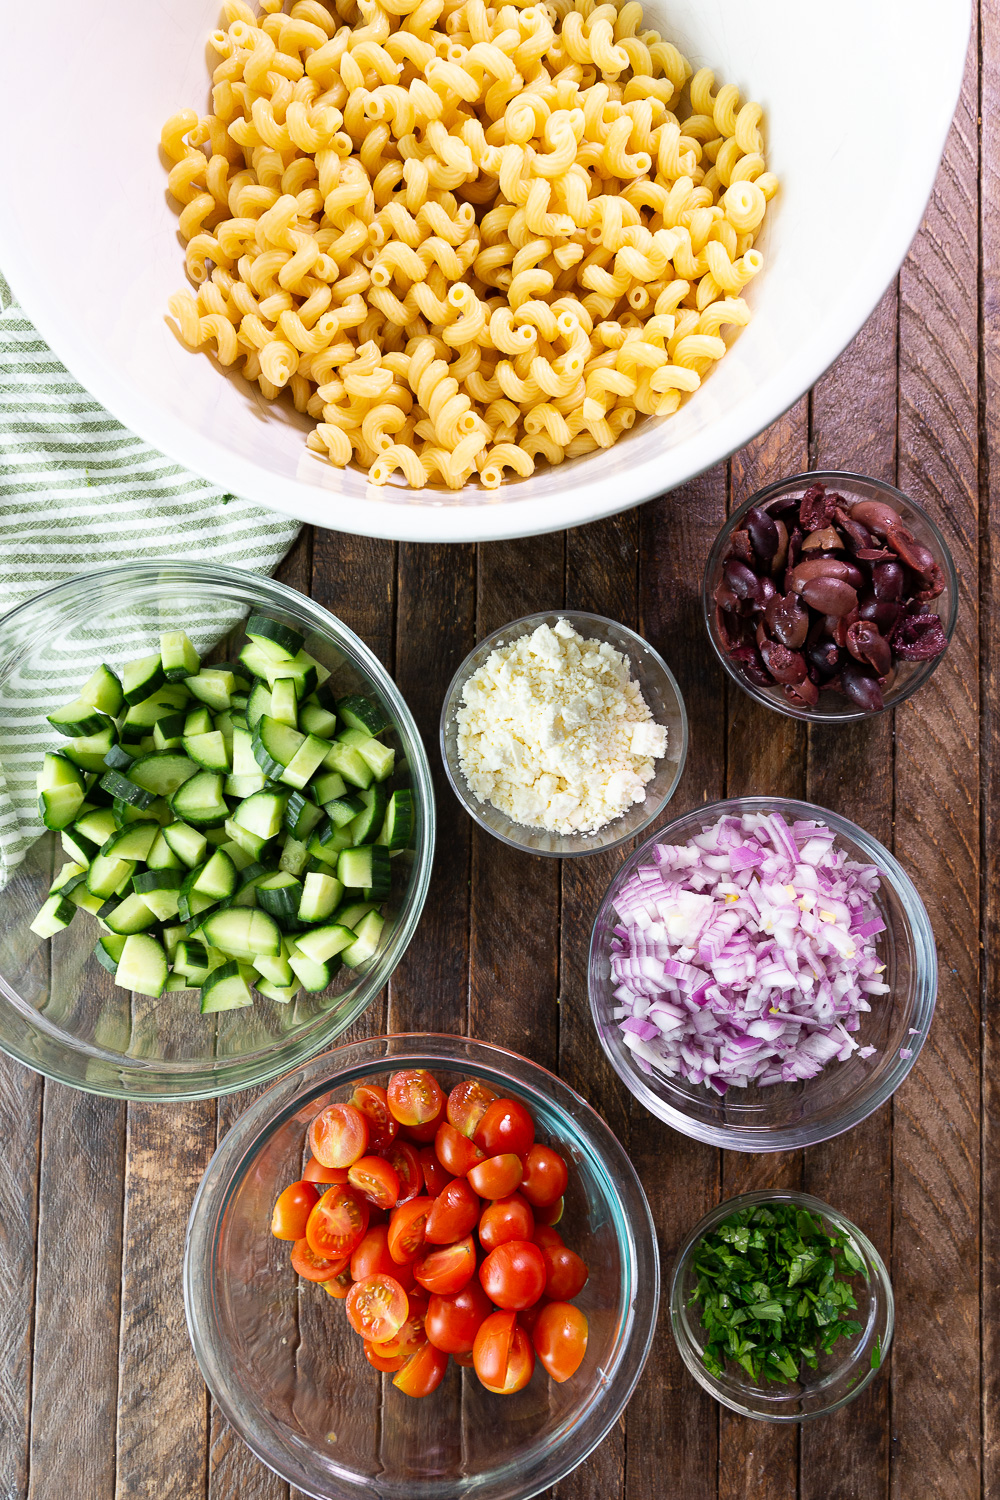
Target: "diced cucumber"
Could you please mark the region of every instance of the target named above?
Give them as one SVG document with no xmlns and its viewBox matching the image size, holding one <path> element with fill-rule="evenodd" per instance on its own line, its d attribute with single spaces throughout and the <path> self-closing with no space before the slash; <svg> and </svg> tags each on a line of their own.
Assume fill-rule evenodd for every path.
<svg viewBox="0 0 1000 1500">
<path fill-rule="evenodd" d="M 347 785 L 340 773 L 333 771 L 328 771 L 316 778 L 311 786 L 310 791 L 318 804 L 325 807 L 328 802 L 339 799 L 347 795 Z"/>
<path fill-rule="evenodd" d="M 184 925 L 179 924 L 162 927 L 160 937 L 168 957 L 168 961 L 172 962 L 180 942 L 184 939 L 185 933 Z"/>
<path fill-rule="evenodd" d="M 94 847 L 94 853 L 98 852 L 117 827 L 112 809 L 106 807 L 88 811 L 79 815 L 71 831 L 91 842 Z"/>
<path fill-rule="evenodd" d="M 147 870 L 134 873 L 132 879 L 133 889 L 137 894 L 144 895 L 158 891 L 179 891 L 185 877 L 180 870 L 173 869 Z"/>
<path fill-rule="evenodd" d="M 351 846 L 350 835 L 346 828 L 339 828 L 333 825 L 328 817 L 324 817 L 307 842 L 308 852 L 315 858 L 329 865 L 336 866 L 341 852 Z"/>
<path fill-rule="evenodd" d="M 163 828 L 163 837 L 175 854 L 190 868 L 200 865 L 204 860 L 207 847 L 207 841 L 203 833 L 183 822 L 174 822 Z"/>
<path fill-rule="evenodd" d="M 279 868 L 297 877 L 301 876 L 306 867 L 310 862 L 310 856 L 307 844 L 289 835 L 285 840 L 279 860 Z"/>
<path fill-rule="evenodd" d="M 298 720 L 299 726 L 303 731 L 328 740 L 332 740 L 336 732 L 338 723 L 336 713 L 322 707 L 318 703 L 308 702 L 301 705 Z"/>
<path fill-rule="evenodd" d="M 284 825 L 287 832 L 297 840 L 307 840 L 309 835 L 322 819 L 324 812 L 299 791 L 292 791 L 287 800 L 284 816 Z"/>
<path fill-rule="evenodd" d="M 253 997 L 248 987 L 239 963 L 233 960 L 212 971 L 201 986 L 201 1014 L 208 1014 L 253 1005 Z"/>
<path fill-rule="evenodd" d="M 254 960 L 254 964 L 259 974 L 273 983 L 283 987 L 293 984 L 293 974 L 289 961 L 289 950 L 286 942 L 278 956 L 264 955 L 257 955 Z"/>
<path fill-rule="evenodd" d="M 280 921 L 286 921 L 297 916 L 301 894 L 303 889 L 302 885 L 296 877 L 288 872 L 280 870 L 258 881 L 256 886 L 259 904 L 266 911 Z"/>
<path fill-rule="evenodd" d="M 370 699 L 360 694 L 352 694 L 340 699 L 337 704 L 337 713 L 340 720 L 347 728 L 361 731 L 373 737 L 391 726 L 377 704 Z"/>
<path fill-rule="evenodd" d="M 190 779 L 198 774 L 198 765 L 184 754 L 173 751 L 154 751 L 135 760 L 126 778 L 135 785 L 156 796 L 170 797 Z"/>
<path fill-rule="evenodd" d="M 70 901 L 77 907 L 93 915 L 97 914 L 103 902 L 102 898 L 91 893 L 83 884 L 75 888 L 69 894 Z"/>
<path fill-rule="evenodd" d="M 101 788 L 114 798 L 139 809 L 148 809 L 158 795 L 141 787 L 130 778 L 114 770 L 109 770 L 101 778 L 99 784 Z"/>
<path fill-rule="evenodd" d="M 200 771 L 182 784 L 170 799 L 170 807 L 177 820 L 203 827 L 224 823 L 230 812 L 223 795 L 223 778 L 218 772 Z"/>
<path fill-rule="evenodd" d="M 286 795 L 262 790 L 243 801 L 231 820 L 236 825 L 266 841 L 279 833 L 281 829 L 286 802 Z"/>
<path fill-rule="evenodd" d="M 113 722 L 109 719 L 103 728 L 94 734 L 73 739 L 64 747 L 61 753 L 83 770 L 93 773 L 103 772 L 106 767 L 105 756 L 116 744 L 117 732 Z"/>
<path fill-rule="evenodd" d="M 254 754 L 251 734 L 247 731 L 234 728 L 233 735 L 232 762 L 232 773 L 237 776 L 255 776 L 261 774 L 259 765 Z"/>
<path fill-rule="evenodd" d="M 166 956 L 162 945 L 144 932 L 127 935 L 116 974 L 116 983 L 123 988 L 155 998 L 163 994 L 166 985 L 168 970 Z"/>
<path fill-rule="evenodd" d="M 343 962 L 351 967 L 355 967 L 371 958 L 376 952 L 384 925 L 384 920 L 380 914 L 374 911 L 368 913 L 355 928 L 355 942 L 343 951 Z"/>
<path fill-rule="evenodd" d="M 105 858 L 116 858 L 120 860 L 145 861 L 160 831 L 160 824 L 151 820 L 143 820 L 130 823 L 110 836 L 99 852 Z"/>
<path fill-rule="evenodd" d="M 409 843 L 413 830 L 413 809 L 412 792 L 407 787 L 394 791 L 390 797 L 383 826 L 383 836 L 378 839 L 393 850 L 406 847 Z"/>
<path fill-rule="evenodd" d="M 216 668 L 203 668 L 198 674 L 187 678 L 186 685 L 195 698 L 205 704 L 214 712 L 229 708 L 232 694 L 235 689 L 235 677 L 231 670 Z"/>
<path fill-rule="evenodd" d="M 332 915 L 343 896 L 344 887 L 340 881 L 331 874 L 310 872 L 305 878 L 297 914 L 301 921 L 312 923 L 324 922 Z"/>
<path fill-rule="evenodd" d="M 266 844 L 267 840 L 238 825 L 230 818 L 224 823 L 224 830 L 229 840 L 237 845 L 248 859 L 252 861 L 258 860 Z"/>
<path fill-rule="evenodd" d="M 298 701 L 293 680 L 289 678 L 276 681 L 271 691 L 271 704 L 270 715 L 281 722 L 296 728 L 298 721 Z"/>
<path fill-rule="evenodd" d="M 255 982 L 254 987 L 259 994 L 278 1003 L 286 1004 L 293 1001 L 298 993 L 301 986 L 294 980 L 287 986 L 281 986 L 265 977 Z"/>
<path fill-rule="evenodd" d="M 61 787 L 40 791 L 37 802 L 39 814 L 45 827 L 52 830 L 60 831 L 68 827 L 77 816 L 84 799 L 83 791 L 78 786 L 66 785 Z"/>
<path fill-rule="evenodd" d="M 265 675 L 271 688 L 278 679 L 291 678 L 295 682 L 297 697 L 301 701 L 315 691 L 320 681 L 319 665 L 314 658 L 302 650 L 290 660 L 265 664 Z"/>
<path fill-rule="evenodd" d="M 189 711 L 185 716 L 182 734 L 188 736 L 195 736 L 211 732 L 214 726 L 210 710 L 204 706 Z"/>
<path fill-rule="evenodd" d="M 220 901 L 233 895 L 236 890 L 238 877 L 236 868 L 231 858 L 221 848 L 217 848 L 196 876 L 192 887 L 195 892 L 211 897 L 215 901 Z"/>
<path fill-rule="evenodd" d="M 125 664 L 122 674 L 122 686 L 124 702 L 130 706 L 148 699 L 165 683 L 166 679 L 160 655 L 159 653 Z"/>
<path fill-rule="evenodd" d="M 340 953 L 344 952 L 356 942 L 357 934 L 353 930 L 338 924 L 329 924 L 295 936 L 295 947 L 299 953 L 317 962 L 325 962 Z"/>
<path fill-rule="evenodd" d="M 202 915 L 217 904 L 217 898 L 194 888 L 204 866 L 189 871 L 183 880 L 178 893 L 178 915 L 182 921 L 187 922 Z"/>
<path fill-rule="evenodd" d="M 274 787 L 275 783 L 258 771 L 251 775 L 239 775 L 231 774 L 226 776 L 224 787 L 225 795 L 242 801 L 258 792 Z"/>
<path fill-rule="evenodd" d="M 217 729 L 208 733 L 196 735 L 185 735 L 183 742 L 185 752 L 192 761 L 206 769 L 225 773 L 229 773 L 230 765 L 228 753 L 223 735 Z"/>
<path fill-rule="evenodd" d="M 113 744 L 104 755 L 104 767 L 126 773 L 137 757 L 121 744 Z"/>
<path fill-rule="evenodd" d="M 113 911 L 108 912 L 103 919 L 112 932 L 127 935 L 142 932 L 153 926 L 157 919 L 153 911 L 140 894 L 132 893 L 118 903 Z"/>
<path fill-rule="evenodd" d="M 98 962 L 108 971 L 115 975 L 127 939 L 125 934 L 107 933 L 100 937 L 94 949 L 94 955 Z"/>
<path fill-rule="evenodd" d="M 78 885 L 85 882 L 87 867 L 86 863 L 72 862 L 64 863 L 50 885 L 49 895 L 61 892 L 68 896 L 73 889 Z"/>
<path fill-rule="evenodd" d="M 239 876 L 252 862 L 250 856 L 236 843 L 228 839 L 217 846 L 229 856 Z"/>
<path fill-rule="evenodd" d="M 129 883 L 134 872 L 134 862 L 113 857 L 107 858 L 98 853 L 88 868 L 86 884 L 88 889 L 92 894 L 105 900 L 119 893 Z"/>
<path fill-rule="evenodd" d="M 352 824 L 365 809 L 365 804 L 358 795 L 345 795 L 323 803 L 323 807 L 332 824 L 336 827 L 345 828 Z"/>
<path fill-rule="evenodd" d="M 178 681 L 198 673 L 201 664 L 199 655 L 183 629 L 162 634 L 160 638 L 160 656 L 167 682 Z"/>
<path fill-rule="evenodd" d="M 289 964 L 296 978 L 307 991 L 318 992 L 327 988 L 335 971 L 328 962 L 318 962 L 293 949 L 289 958 Z"/>
<path fill-rule="evenodd" d="M 278 955 L 282 949 L 282 935 L 273 918 L 265 911 L 233 907 L 214 913 L 203 921 L 202 927 L 208 941 L 223 952 L 239 955 L 250 954 Z"/>
<path fill-rule="evenodd" d="M 42 939 L 48 939 L 68 926 L 76 913 L 77 907 L 70 898 L 57 891 L 47 897 L 30 925 L 30 930 Z"/>
<path fill-rule="evenodd" d="M 97 710 L 93 705 L 79 698 L 46 716 L 49 723 L 60 733 L 69 738 L 95 735 L 107 727 L 109 721 L 108 716 Z"/>
<path fill-rule="evenodd" d="M 288 785 L 301 790 L 324 762 L 330 743 L 310 734 L 295 754 L 278 779 Z"/>
<path fill-rule="evenodd" d="M 376 781 L 383 782 L 391 776 L 394 767 L 395 753 L 394 749 L 378 740 L 372 738 L 357 746 L 358 753 L 373 771 Z"/>
<path fill-rule="evenodd" d="M 114 718 L 119 715 L 124 705 L 124 699 L 120 680 L 109 666 L 102 664 L 97 668 L 84 685 L 79 695 L 79 700 L 92 706 L 100 712 Z"/>
<path fill-rule="evenodd" d="M 306 737 L 296 729 L 267 713 L 260 718 L 253 731 L 252 748 L 258 768 L 264 775 L 277 779 L 281 778 L 297 753 L 306 742 Z"/>
<path fill-rule="evenodd" d="M 359 800 L 363 808 L 352 821 L 348 829 L 354 846 L 374 843 L 383 825 L 387 808 L 388 799 L 384 788 L 377 784 L 360 794 Z"/>
<path fill-rule="evenodd" d="M 158 825 L 158 832 L 148 853 L 146 862 L 151 870 L 184 870 L 184 863 L 173 851 L 164 836 L 163 829 Z"/>
<path fill-rule="evenodd" d="M 248 618 L 245 629 L 247 637 L 266 655 L 278 660 L 293 658 L 304 646 L 304 637 L 299 631 L 285 624 L 253 611 Z"/>
<path fill-rule="evenodd" d="M 391 886 L 391 872 L 390 857 L 386 848 L 375 845 L 366 845 L 341 851 L 337 869 L 337 876 L 347 888 L 364 889 L 376 900 L 384 899 L 389 893 Z"/>
<path fill-rule="evenodd" d="M 330 746 L 323 763 L 328 769 L 336 771 L 351 785 L 363 790 L 370 786 L 375 776 L 371 767 L 355 747 L 335 740 Z"/>
<path fill-rule="evenodd" d="M 376 909 L 374 902 L 366 901 L 346 904 L 339 909 L 336 914 L 336 922 L 353 930 L 357 929 L 364 917 Z"/>
<path fill-rule="evenodd" d="M 171 733 L 170 729 L 176 722 L 177 718 L 183 719 L 183 715 L 171 716 L 159 721 L 153 726 L 152 747 L 154 751 L 178 751 L 183 749 L 183 736 L 179 733 Z"/>
<path fill-rule="evenodd" d="M 250 691 L 245 712 L 248 729 L 252 733 L 262 716 L 271 716 L 271 692 L 265 682 L 257 682 Z"/>
</svg>

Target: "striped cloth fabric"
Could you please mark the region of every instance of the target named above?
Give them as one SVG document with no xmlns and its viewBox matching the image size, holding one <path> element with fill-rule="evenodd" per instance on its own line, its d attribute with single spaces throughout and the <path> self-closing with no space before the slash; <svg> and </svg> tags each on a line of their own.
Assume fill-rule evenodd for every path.
<svg viewBox="0 0 1000 1500">
<path fill-rule="evenodd" d="M 17 306 L 0 275 L 0 616 L 44 588 L 88 569 L 158 557 L 181 557 L 186 561 L 213 561 L 264 573 L 273 570 L 295 538 L 297 523 L 253 506 L 181 468 L 126 429 L 96 403 L 61 364 Z M 57 747 L 58 738 L 44 722 L 45 711 L 72 697 L 103 655 L 120 662 L 130 643 L 116 630 L 114 643 L 95 638 L 80 647 L 79 659 L 63 650 L 29 681 L 17 675 L 9 680 L 0 699 L 0 888 L 41 830 L 34 779 L 45 750 Z M 215 617 L 188 622 L 194 643 L 204 649 L 232 623 L 224 610 Z M 150 635 L 145 635 L 131 655 L 149 654 Z"/>
</svg>

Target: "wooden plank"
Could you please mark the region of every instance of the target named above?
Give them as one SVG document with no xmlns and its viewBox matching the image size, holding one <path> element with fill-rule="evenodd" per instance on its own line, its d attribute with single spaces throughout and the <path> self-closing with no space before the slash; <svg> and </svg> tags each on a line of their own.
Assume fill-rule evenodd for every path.
<svg viewBox="0 0 1000 1500">
<path fill-rule="evenodd" d="M 307 581 L 304 590 L 318 603 L 328 609 L 359 635 L 392 673 L 394 665 L 394 639 L 397 545 L 391 541 L 315 529 L 311 544 L 311 587 Z"/>
<path fill-rule="evenodd" d="M 40 1143 L 43 1082 L 38 1074 L 0 1054 L 0 1136 L 5 1146 L 0 1161 L 0 1390 L 0 1463 L 4 1500 L 22 1500 L 27 1495 L 31 1408 L 32 1346 Z"/>
<path fill-rule="evenodd" d="M 904 266 L 900 284 L 900 486 L 925 502 L 941 525 L 963 579 L 958 624 L 949 650 L 929 683 L 897 712 L 896 796 L 906 816 L 897 820 L 896 843 L 901 862 L 914 874 L 934 923 L 941 964 L 936 1022 L 911 1077 L 895 1098 L 893 1278 L 900 1317 L 892 1364 L 894 1433 L 892 1495 L 970 1500 L 981 1495 L 979 1284 L 981 1008 L 979 960 L 979 629 L 976 594 L 979 563 L 977 295 L 978 273 L 978 113 L 977 38 L 973 33 L 963 93 L 923 228 Z"/>
<path fill-rule="evenodd" d="M 895 478 L 897 399 L 897 292 L 894 284 L 859 336 L 812 393 L 812 464 L 818 468 L 843 468 L 891 481 Z M 850 1495 L 853 1500 L 881 1500 L 889 1490 L 889 1381 L 883 1377 L 872 1384 L 857 1401 L 825 1421 L 805 1424 L 801 1432 L 800 1500 L 825 1500 L 828 1496 Z M 850 818 L 891 848 L 893 811 L 893 740 L 891 715 L 883 715 L 862 724 L 809 729 L 808 799 Z M 872 1239 L 888 1262 L 891 1240 L 892 1111 L 887 1106 L 849 1133 L 805 1152 L 804 1188 L 847 1213 Z"/>
<path fill-rule="evenodd" d="M 718 1458 L 718 1407 L 683 1367 L 670 1327 L 667 1304 L 674 1258 L 682 1239 L 719 1198 L 721 1154 L 670 1129 L 633 1100 L 630 1105 L 631 1156 L 646 1191 L 658 1230 L 661 1253 L 661 1313 L 649 1362 L 628 1410 L 629 1431 L 642 1437 L 629 1443 L 626 1483 L 627 1500 L 646 1500 L 654 1494 L 665 1500 L 716 1500 Z M 664 657 L 679 681 L 689 718 L 690 748 L 685 772 L 666 817 L 724 796 L 724 765 L 719 750 L 725 739 L 725 676 L 713 653 L 701 616 L 700 593 L 704 561 L 726 514 L 726 467 L 720 465 L 698 479 L 640 509 L 639 631 Z"/>
</svg>

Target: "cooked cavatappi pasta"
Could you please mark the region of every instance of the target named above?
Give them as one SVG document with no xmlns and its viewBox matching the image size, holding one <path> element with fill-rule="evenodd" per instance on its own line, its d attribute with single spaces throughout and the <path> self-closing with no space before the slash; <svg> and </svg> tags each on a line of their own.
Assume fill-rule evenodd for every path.
<svg viewBox="0 0 1000 1500">
<path fill-rule="evenodd" d="M 287 388 L 297 409 L 317 419 L 307 444 L 336 465 L 360 464 L 374 483 L 500 486 L 505 477 L 613 445 L 638 415 L 670 416 L 727 349 L 723 331 L 741 328 L 751 317 L 741 291 L 762 266 L 754 241 L 778 183 L 765 167 L 758 106 L 689 65 L 673 45 L 643 27 L 642 7 L 567 0 L 489 7 L 481 0 L 316 0 L 263 0 L 259 16 L 242 0 L 224 0 L 225 28 L 214 32 L 213 114 L 179 111 L 162 130 L 194 294 L 178 293 L 168 304 L 184 341 L 239 369 L 271 400 Z"/>
</svg>

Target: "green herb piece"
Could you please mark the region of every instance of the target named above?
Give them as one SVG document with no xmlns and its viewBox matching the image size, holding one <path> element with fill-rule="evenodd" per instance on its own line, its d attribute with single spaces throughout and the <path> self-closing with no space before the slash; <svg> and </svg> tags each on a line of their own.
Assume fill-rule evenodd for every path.
<svg viewBox="0 0 1000 1500">
<path fill-rule="evenodd" d="M 821 1353 L 828 1353 L 839 1339 L 856 1337 L 864 1325 L 848 1314 L 858 1309 L 851 1282 L 858 1273 L 868 1278 L 862 1259 L 845 1234 L 828 1228 L 820 1216 L 790 1204 L 772 1203 L 740 1209 L 703 1237 L 695 1249 L 694 1268 L 698 1280 L 689 1302 L 699 1305 L 705 1336 L 703 1362 L 712 1375 L 722 1376 L 726 1359 L 735 1361 L 758 1384 L 799 1380 L 802 1364 L 816 1370 Z M 877 1341 L 872 1357 L 873 1369 L 879 1365 L 882 1351 Z"/>
</svg>

